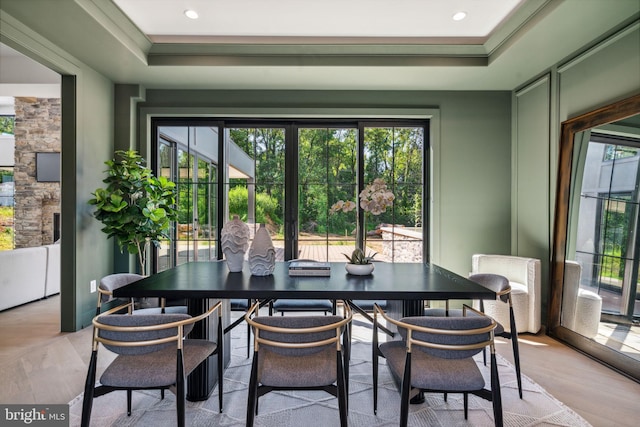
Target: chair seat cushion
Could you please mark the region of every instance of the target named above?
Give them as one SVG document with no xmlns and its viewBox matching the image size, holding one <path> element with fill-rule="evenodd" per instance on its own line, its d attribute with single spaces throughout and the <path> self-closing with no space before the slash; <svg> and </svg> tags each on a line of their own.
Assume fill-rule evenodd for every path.
<svg viewBox="0 0 640 427">
<path fill-rule="evenodd" d="M 132 314 L 135 315 L 160 314 L 162 314 L 162 307 L 149 307 L 147 308 L 142 308 L 133 310 Z M 164 313 L 167 314 L 188 314 L 188 308 L 185 306 L 166 306 Z"/>
<path fill-rule="evenodd" d="M 169 346 L 159 351 L 137 355 L 119 355 L 106 369 L 100 379 L 101 385 L 116 387 L 147 388 L 154 388 L 170 386 L 176 383 L 177 350 L 175 346 Z M 216 343 L 204 340 L 184 340 L 183 354 L 185 374 L 188 374 L 216 350 Z"/>
<path fill-rule="evenodd" d="M 424 311 L 424 316 L 431 316 L 442 317 L 446 316 L 455 317 L 460 317 L 464 314 L 462 309 L 448 309 L 448 314 L 444 308 L 426 308 Z M 502 336 L 505 332 L 504 328 L 500 322 L 496 322 L 496 327 L 494 330 L 494 335 L 498 336 Z"/>
<path fill-rule="evenodd" d="M 277 353 L 261 346 L 258 362 L 258 378 L 261 385 L 276 387 L 306 387 L 310 385 L 317 386 L 333 385 L 337 379 L 336 350 L 335 346 L 324 347 L 321 351 L 303 356 L 290 356 Z"/>
<path fill-rule="evenodd" d="M 486 384 L 476 363 L 472 358 L 460 359 L 444 359 L 432 356 L 421 351 L 413 351 L 411 364 L 411 386 L 425 390 L 443 391 L 448 392 L 482 390 Z M 402 378 L 405 366 L 406 350 L 404 342 L 396 340 L 380 344 L 379 348 L 386 359 L 390 370 L 398 378 Z"/>
<path fill-rule="evenodd" d="M 374 304 L 378 304 L 379 307 L 384 310 L 387 308 L 387 300 L 355 300 L 351 301 L 357 306 L 366 311 L 373 311 Z"/>
<path fill-rule="evenodd" d="M 308 310 L 331 311 L 333 307 L 331 300 L 305 299 L 278 299 L 273 304 L 273 308 L 277 311 L 304 311 Z"/>
<path fill-rule="evenodd" d="M 234 311 L 241 311 L 248 310 L 249 308 L 249 301 L 246 299 L 230 299 L 230 309 Z"/>
</svg>

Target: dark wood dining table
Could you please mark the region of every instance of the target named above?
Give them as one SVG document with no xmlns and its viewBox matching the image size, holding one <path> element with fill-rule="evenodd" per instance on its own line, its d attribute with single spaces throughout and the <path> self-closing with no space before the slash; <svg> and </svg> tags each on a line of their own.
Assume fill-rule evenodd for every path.
<svg viewBox="0 0 640 427">
<path fill-rule="evenodd" d="M 230 272 L 225 262 L 194 262 L 181 265 L 147 277 L 114 291 L 114 296 L 119 298 L 154 297 L 163 297 L 169 300 L 186 299 L 190 314 L 198 314 L 207 309 L 210 300 L 238 298 L 252 300 L 297 299 L 361 300 L 388 300 L 392 316 L 397 318 L 413 315 L 422 315 L 425 301 L 430 300 L 447 300 L 496 299 L 494 292 L 464 277 L 433 264 L 425 263 L 376 263 L 372 274 L 365 276 L 355 276 L 347 273 L 342 262 L 332 262 L 330 276 L 289 276 L 287 262 L 277 262 L 272 276 L 253 276 L 247 264 L 242 272 Z M 214 364 L 210 363 L 210 367 L 203 366 L 190 375 L 187 390 L 187 399 L 192 400 L 203 400 L 208 398 L 216 383 Z M 197 338 L 210 338 L 211 328 L 205 327 L 199 331 L 193 330 Z"/>
</svg>

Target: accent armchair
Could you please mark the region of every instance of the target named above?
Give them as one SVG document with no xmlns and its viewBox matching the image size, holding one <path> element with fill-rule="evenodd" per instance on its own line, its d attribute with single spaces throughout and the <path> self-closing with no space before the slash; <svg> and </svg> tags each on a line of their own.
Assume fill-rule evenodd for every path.
<svg viewBox="0 0 640 427">
<path fill-rule="evenodd" d="M 474 254 L 472 258 L 472 274 L 497 274 L 507 278 L 511 287 L 511 295 L 516 326 L 518 333 L 527 332 L 538 333 L 541 327 L 541 263 L 538 259 L 514 256 L 498 255 Z M 509 306 L 496 299 L 496 301 L 484 301 L 484 312 L 495 319 L 504 326 L 507 332 L 511 332 Z"/>
</svg>

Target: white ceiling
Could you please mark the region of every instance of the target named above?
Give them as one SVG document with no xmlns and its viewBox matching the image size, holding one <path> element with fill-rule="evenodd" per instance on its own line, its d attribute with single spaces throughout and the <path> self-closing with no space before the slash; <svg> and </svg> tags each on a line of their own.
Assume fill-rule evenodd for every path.
<svg viewBox="0 0 640 427">
<path fill-rule="evenodd" d="M 525 0 L 285 0 L 114 0 L 115 4 L 153 41 L 178 42 L 182 36 L 244 36 L 277 37 L 432 37 L 457 38 L 461 37 L 486 38 L 515 9 Z M 199 16 L 196 20 L 187 18 L 183 12 L 188 9 L 196 11 Z M 461 21 L 453 21 L 452 16 L 458 12 L 466 12 L 467 16 Z"/>
<path fill-rule="evenodd" d="M 438 91 L 513 90 L 634 20 L 640 16 L 640 0 L 192 0 L 0 0 L 4 19 L 14 18 L 49 44 L 63 48 L 66 55 L 87 65 L 115 83 L 139 84 L 148 89 L 324 90 L 431 90 Z M 33 83 L 42 83 L 43 75 L 27 73 L 26 57 L 9 61 L 0 45 L 0 87 L 34 78 Z M 201 17 L 195 21 L 186 18 L 183 12 L 188 8 L 196 9 Z M 453 13 L 461 10 L 468 13 L 466 20 L 456 22 L 451 19 Z M 36 58 L 33 51 L 11 44 L 14 49 Z M 17 65 L 9 71 L 8 62 Z M 39 59 L 46 63 L 47 55 Z"/>
</svg>

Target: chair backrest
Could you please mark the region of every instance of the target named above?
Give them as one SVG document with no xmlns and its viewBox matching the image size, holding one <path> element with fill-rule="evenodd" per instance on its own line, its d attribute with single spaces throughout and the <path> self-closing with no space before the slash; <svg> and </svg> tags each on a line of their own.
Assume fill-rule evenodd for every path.
<svg viewBox="0 0 640 427">
<path fill-rule="evenodd" d="M 115 353 L 125 355 L 134 355 L 145 354 L 158 351 L 168 346 L 175 346 L 178 339 L 179 323 L 192 318 L 187 314 L 153 314 L 132 316 L 127 314 L 109 314 L 96 317 L 93 322 L 96 329 L 95 339 L 103 344 L 106 348 Z M 184 326 L 182 335 L 186 336 L 193 329 L 193 324 L 189 323 Z"/>
<path fill-rule="evenodd" d="M 469 280 L 473 281 L 481 285 L 486 288 L 491 290 L 496 293 L 499 298 L 504 302 L 508 302 L 509 298 L 509 294 L 511 291 L 511 287 L 508 279 L 504 276 L 496 274 L 491 274 L 486 273 L 482 274 L 473 274 L 469 276 Z"/>
<path fill-rule="evenodd" d="M 257 310 L 259 304 L 255 304 L 245 316 L 246 321 L 252 326 L 254 332 L 255 348 L 261 347 L 280 354 L 293 356 L 313 354 L 324 350 L 331 345 L 339 349 L 340 343 L 340 338 L 345 327 L 351 320 L 352 314 L 348 307 L 345 317 L 336 315 L 322 316 L 257 316 L 251 317 Z"/>
<path fill-rule="evenodd" d="M 447 359 L 461 359 L 471 357 L 478 353 L 493 341 L 492 333 L 494 322 L 490 317 L 474 315 L 465 317 L 452 317 L 420 316 L 403 318 L 399 321 L 406 327 L 399 326 L 398 330 L 404 341 L 408 339 L 408 331 L 411 330 L 412 347 L 436 357 Z"/>
<path fill-rule="evenodd" d="M 113 291 L 143 278 L 141 275 L 132 273 L 116 273 L 103 277 L 101 280 L 98 288 L 99 292 L 99 297 L 102 303 L 110 302 L 113 298 L 112 295 Z"/>
<path fill-rule="evenodd" d="M 540 269 L 540 260 L 532 258 L 506 255 L 474 254 L 472 257 L 472 274 L 483 273 L 501 274 L 511 281 L 527 285 L 528 286 L 533 286 L 535 281 L 539 281 Z"/>
</svg>

